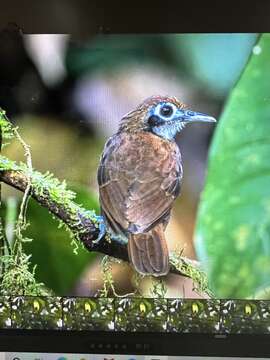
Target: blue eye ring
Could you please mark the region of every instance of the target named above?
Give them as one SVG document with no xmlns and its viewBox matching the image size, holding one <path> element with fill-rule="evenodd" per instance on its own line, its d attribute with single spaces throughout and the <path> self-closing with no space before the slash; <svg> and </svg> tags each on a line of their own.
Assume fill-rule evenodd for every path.
<svg viewBox="0 0 270 360">
<path fill-rule="evenodd" d="M 170 117 L 173 113 L 173 107 L 170 105 L 165 105 L 161 107 L 160 111 L 160 115 L 164 117 Z"/>
</svg>

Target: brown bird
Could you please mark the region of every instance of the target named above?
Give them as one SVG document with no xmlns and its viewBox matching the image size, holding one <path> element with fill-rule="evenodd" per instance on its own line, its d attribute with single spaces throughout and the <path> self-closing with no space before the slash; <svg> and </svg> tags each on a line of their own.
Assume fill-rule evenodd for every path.
<svg viewBox="0 0 270 360">
<path fill-rule="evenodd" d="M 105 234 L 105 228 L 115 237 L 128 242 L 128 253 L 130 261 L 138 273 L 156 276 L 166 275 L 169 271 L 169 254 L 164 232 L 169 220 L 171 211 L 174 201 L 180 192 L 181 181 L 183 174 L 180 151 L 175 141 L 175 136 L 187 123 L 195 121 L 210 122 L 216 122 L 213 117 L 186 109 L 186 106 L 174 97 L 164 96 L 154 96 L 147 99 L 134 110 L 123 117 L 117 133 L 110 138 L 105 145 L 98 170 L 98 177 L 100 204 L 105 226 L 101 224 L 99 239 Z"/>
</svg>

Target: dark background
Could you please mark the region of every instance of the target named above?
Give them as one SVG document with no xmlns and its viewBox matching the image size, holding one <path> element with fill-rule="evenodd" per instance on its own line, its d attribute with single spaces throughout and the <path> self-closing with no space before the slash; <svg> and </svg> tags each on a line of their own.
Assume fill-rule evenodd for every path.
<svg viewBox="0 0 270 360">
<path fill-rule="evenodd" d="M 233 1 L 200 1 L 196 0 L 192 1 L 149 1 L 142 4 L 138 2 L 115 1 L 61 0 L 57 1 L 49 0 L 45 2 L 30 0 L 23 1 L 11 1 L 1 2 L 0 23 L 2 28 L 9 22 L 15 22 L 22 28 L 25 33 L 72 33 L 74 38 L 83 40 L 93 34 L 102 32 L 117 33 L 129 33 L 192 32 L 269 32 L 269 17 L 270 5 L 267 0 L 249 2 L 241 0 Z"/>
</svg>

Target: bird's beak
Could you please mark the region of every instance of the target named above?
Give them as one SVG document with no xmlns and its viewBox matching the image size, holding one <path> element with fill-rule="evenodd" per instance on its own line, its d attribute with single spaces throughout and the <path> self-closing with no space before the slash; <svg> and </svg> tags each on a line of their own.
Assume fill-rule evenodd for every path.
<svg viewBox="0 0 270 360">
<path fill-rule="evenodd" d="M 216 119 L 213 117 L 203 113 L 197 112 L 195 112 L 191 110 L 179 110 L 179 120 L 182 120 L 180 121 L 188 123 L 191 122 L 216 122 Z"/>
</svg>

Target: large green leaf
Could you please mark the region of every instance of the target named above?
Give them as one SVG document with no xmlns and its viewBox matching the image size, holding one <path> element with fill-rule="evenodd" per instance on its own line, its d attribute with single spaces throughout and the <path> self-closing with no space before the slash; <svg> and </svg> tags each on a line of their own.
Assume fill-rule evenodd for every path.
<svg viewBox="0 0 270 360">
<path fill-rule="evenodd" d="M 253 50 L 252 54 L 240 79 L 232 91 L 218 125 L 210 151 L 209 158 L 209 167 L 206 184 L 200 203 L 195 238 L 195 242 L 198 255 L 204 265 L 209 276 L 210 284 L 218 297 L 225 298 L 242 298 L 255 296 L 270 285 L 270 35 L 266 34 L 261 37 Z"/>
</svg>

